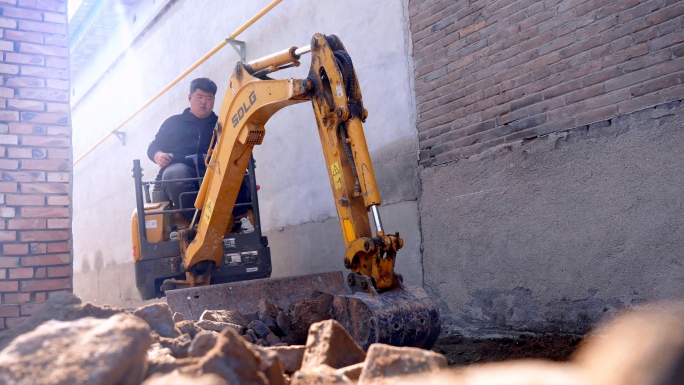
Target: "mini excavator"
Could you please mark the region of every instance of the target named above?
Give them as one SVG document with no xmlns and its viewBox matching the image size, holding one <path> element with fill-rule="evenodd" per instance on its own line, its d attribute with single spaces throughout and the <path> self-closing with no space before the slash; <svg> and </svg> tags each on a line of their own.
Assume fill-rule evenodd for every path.
<svg viewBox="0 0 684 385">
<path fill-rule="evenodd" d="M 133 244 L 137 286 L 144 300 L 165 294 L 171 308 L 180 307 L 191 313 L 229 300 L 240 310 L 234 301 L 249 300 L 249 293 L 255 292 L 269 299 L 269 295 L 292 299 L 314 286 L 317 290 L 334 294 L 332 317 L 341 323 L 364 349 L 377 342 L 399 346 L 432 347 L 440 332 L 440 318 L 436 303 L 423 288 L 404 285 L 402 277 L 394 271 L 397 252 L 404 245 L 400 233 L 387 233 L 383 227 L 379 212 L 381 200 L 362 125 L 368 116 L 351 58 L 337 35 L 314 34 L 309 47 L 293 47 L 247 63 L 238 62 L 232 74 L 220 111 L 211 146 L 204 158 L 206 170 L 192 207 L 172 207 L 169 201 L 154 202 L 149 196 L 149 185 L 162 182 L 143 182 L 139 159 L 134 161 L 137 207 L 132 220 Z M 252 149 L 264 141 L 266 123 L 279 109 L 307 101 L 312 104 L 346 250 L 342 263 L 348 271 L 345 289 L 343 279 L 330 274 L 271 279 L 271 258 L 267 239 L 261 235 Z M 244 176 L 249 179 L 252 197 L 250 215 L 257 231 L 247 234 L 237 232 L 232 212 Z M 305 79 L 273 79 L 268 75 L 286 68 L 299 66 L 299 59 L 306 53 L 312 54 L 310 71 Z M 266 288 L 240 290 L 241 284 L 254 279 Z M 183 210 L 195 210 L 195 218 L 190 224 L 178 213 Z M 375 233 L 371 229 L 371 216 L 375 226 Z"/>
</svg>

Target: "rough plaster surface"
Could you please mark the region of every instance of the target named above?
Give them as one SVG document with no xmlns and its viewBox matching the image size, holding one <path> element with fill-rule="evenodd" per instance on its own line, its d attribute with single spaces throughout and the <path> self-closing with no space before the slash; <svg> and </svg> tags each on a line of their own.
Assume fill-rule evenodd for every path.
<svg viewBox="0 0 684 385">
<path fill-rule="evenodd" d="M 382 197 L 388 207 L 383 209 L 387 230 L 394 232 L 408 226 L 414 234 L 406 247 L 419 256 L 420 237 L 417 201 L 420 190 L 417 161 L 418 144 L 415 126 L 412 51 L 407 18 L 407 0 L 387 2 L 352 1 L 311 3 L 305 0 L 292 0 L 282 3 L 237 38 L 247 43 L 247 59 L 251 60 L 295 45 L 305 46 L 315 32 L 339 35 L 352 57 L 369 114 L 364 128 L 377 174 Z M 120 307 L 134 298 L 135 290 L 132 269 L 122 268 L 132 262 L 130 220 L 135 204 L 131 160 L 140 158 L 146 180 L 153 179 L 158 169 L 145 155 L 147 146 L 163 120 L 187 107 L 187 89 L 191 78 L 206 76 L 215 80 L 219 88 L 215 110 L 219 109 L 237 55 L 228 45 L 193 72 L 187 79 L 175 86 L 124 127 L 127 136 L 125 147 L 113 136 L 74 167 L 74 292 L 82 297 L 97 293 L 97 298 Z M 72 108 L 74 157 L 78 157 L 153 95 L 265 6 L 268 2 L 240 2 L 177 0 L 88 92 L 86 82 L 74 79 L 83 95 Z M 255 149 L 263 226 L 277 256 L 276 248 L 286 244 L 282 266 L 302 274 L 330 267 L 341 269 L 342 248 L 325 243 L 342 241 L 311 105 L 304 103 L 278 112 L 267 124 L 264 144 Z M 275 78 L 306 77 L 310 58 L 305 55 L 299 68 L 274 74 Z M 403 273 L 414 282 L 421 282 L 420 258 L 410 257 L 414 267 Z M 399 229 L 388 227 L 390 217 L 403 218 Z M 403 210 L 404 205 L 414 206 L 412 210 Z M 103 282 L 113 286 L 103 290 Z M 129 285 L 124 290 L 115 285 Z"/>
<path fill-rule="evenodd" d="M 680 296 L 684 291 L 684 262 L 681 251 L 684 247 L 684 195 L 682 191 L 684 184 L 684 106 L 675 102 L 560 134 L 496 149 L 477 157 L 423 170 L 421 176 L 423 191 L 420 202 L 425 284 L 440 300 L 445 325 L 465 333 L 550 332 L 584 332 L 601 317 L 638 302 Z"/>
</svg>

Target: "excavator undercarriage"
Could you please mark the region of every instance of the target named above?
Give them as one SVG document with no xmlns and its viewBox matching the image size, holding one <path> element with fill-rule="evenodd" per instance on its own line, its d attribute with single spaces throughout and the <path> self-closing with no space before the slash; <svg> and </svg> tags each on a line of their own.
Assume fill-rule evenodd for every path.
<svg viewBox="0 0 684 385">
<path fill-rule="evenodd" d="M 196 320 L 203 310 L 236 310 L 252 313 L 262 297 L 285 308 L 317 291 L 334 295 L 329 315 L 340 322 L 364 349 L 377 342 L 400 346 L 432 347 L 440 332 L 440 318 L 436 303 L 423 288 L 404 285 L 402 277 L 394 271 L 397 251 L 403 247 L 403 240 L 399 233 L 385 233 L 379 214 L 381 200 L 362 125 L 368 116 L 351 58 L 338 37 L 315 34 L 309 46 L 299 48 L 295 47 L 246 63 L 237 63 L 224 98 L 211 147 L 205 159 L 206 172 L 194 204 L 196 215 L 192 222 L 179 227 L 173 246 L 166 239 L 158 244 L 170 249 L 178 266 L 175 272 L 183 274 L 168 278 L 159 289 L 164 289 L 170 308 Z M 346 249 L 342 263 L 349 272 L 345 279 L 340 272 L 304 275 L 299 277 L 261 279 L 255 275 L 246 278 L 224 279 L 227 283 L 215 284 L 214 276 L 225 274 L 226 256 L 225 241 L 233 236 L 230 229 L 233 223 L 231 215 L 241 181 L 250 161 L 253 148 L 264 140 L 266 123 L 273 114 L 284 107 L 307 101 L 312 104 Z M 311 52 L 311 69 L 305 79 L 272 79 L 269 75 L 282 69 L 299 66 L 300 56 Z M 144 221 L 147 213 L 140 203 L 133 223 L 134 239 L 139 245 L 150 244 L 144 239 L 147 232 L 136 218 Z M 145 255 L 141 248 L 136 264 L 154 259 Z M 152 273 L 147 279 L 160 280 Z M 371 230 L 371 217 L 376 231 Z M 270 277 L 270 252 L 268 263 Z"/>
</svg>

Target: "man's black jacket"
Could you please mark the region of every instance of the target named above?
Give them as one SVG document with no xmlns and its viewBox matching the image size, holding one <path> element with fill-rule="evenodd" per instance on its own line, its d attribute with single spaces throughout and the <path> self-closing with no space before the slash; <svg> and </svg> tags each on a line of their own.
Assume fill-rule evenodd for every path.
<svg viewBox="0 0 684 385">
<path fill-rule="evenodd" d="M 186 108 L 182 114 L 174 115 L 165 120 L 162 124 L 154 139 L 149 145 L 147 152 L 148 157 L 154 162 L 154 156 L 156 152 L 160 151 L 173 154 L 173 159 L 171 163 L 186 163 L 194 168 L 194 161 L 185 159 L 186 155 L 202 154 L 206 154 L 213 134 L 213 130 L 218 118 L 216 114 L 212 112 L 209 116 L 203 119 L 199 119 L 191 113 L 189 108 Z"/>
</svg>

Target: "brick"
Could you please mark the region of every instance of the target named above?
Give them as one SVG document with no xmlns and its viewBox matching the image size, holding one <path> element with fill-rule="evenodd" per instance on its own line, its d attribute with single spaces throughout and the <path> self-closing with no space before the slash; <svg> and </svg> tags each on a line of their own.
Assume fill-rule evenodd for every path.
<svg viewBox="0 0 684 385">
<path fill-rule="evenodd" d="M 61 69 L 49 68 L 32 66 L 26 65 L 21 65 L 21 76 L 31 76 L 43 78 L 48 79 L 69 79 L 69 74 L 67 70 Z"/>
<path fill-rule="evenodd" d="M 18 143 L 18 135 L 0 134 L 0 144 L 11 145 L 17 145 Z"/>
<path fill-rule="evenodd" d="M 61 90 L 44 89 L 28 88 L 20 88 L 19 91 L 19 97 L 23 99 L 31 99 L 49 101 L 68 101 L 69 99 L 68 92 Z M 60 115 L 58 119 L 51 119 L 46 122 L 49 123 L 55 123 L 61 118 L 65 116 L 62 114 L 35 114 L 34 113 L 34 118 L 27 118 L 22 120 L 31 120 L 38 121 L 35 117 L 41 115 L 51 116 L 52 115 Z"/>
<path fill-rule="evenodd" d="M 41 206 L 45 205 L 45 196 L 27 195 L 9 195 L 9 193 L 6 197 L 6 204 L 10 206 Z"/>
<path fill-rule="evenodd" d="M 51 11 L 55 12 L 66 13 L 66 6 L 67 2 L 62 0 L 19 0 L 18 4 L 20 7 L 36 9 Z"/>
<path fill-rule="evenodd" d="M 20 189 L 22 193 L 27 194 L 64 194 L 68 193 L 70 189 L 68 184 L 64 183 L 20 183 Z"/>
<path fill-rule="evenodd" d="M 70 180 L 70 173 L 66 172 L 52 172 L 47 174 L 47 178 L 48 182 L 64 182 L 68 183 Z"/>
<path fill-rule="evenodd" d="M 22 218 L 68 218 L 70 215 L 69 208 L 49 207 L 22 207 L 20 211 Z"/>
<path fill-rule="evenodd" d="M 48 150 L 48 158 L 53 159 L 70 159 L 71 155 L 71 150 L 69 149 L 55 149 L 51 148 L 49 149 Z"/>
<path fill-rule="evenodd" d="M 45 12 L 44 15 L 44 21 L 56 23 L 66 24 L 67 22 L 66 16 L 65 14 L 61 14 Z"/>
<path fill-rule="evenodd" d="M 47 252 L 50 253 L 67 253 L 71 251 L 71 245 L 67 242 L 58 242 L 56 243 L 51 243 L 47 244 Z"/>
<path fill-rule="evenodd" d="M 9 122 L 18 121 L 19 119 L 19 112 L 16 111 L 0 110 L 0 122 L 4 121 L 5 122 Z"/>
<path fill-rule="evenodd" d="M 55 206 L 65 206 L 69 205 L 71 201 L 69 196 L 48 196 L 47 203 L 48 205 Z"/>
<path fill-rule="evenodd" d="M 71 237 L 70 231 L 50 230 L 43 231 L 26 231 L 20 232 L 19 237 L 21 242 L 25 242 L 40 241 L 44 242 L 69 240 Z"/>
<path fill-rule="evenodd" d="M 19 182 L 44 182 L 46 179 L 46 174 L 43 172 L 33 171 L 35 172 L 26 172 L 18 171 L 14 172 L 6 171 L 1 174 L 5 180 L 9 180 Z"/>
<path fill-rule="evenodd" d="M 6 268 L 19 267 L 19 261 L 20 261 L 19 257 L 14 257 L 0 256 L 0 268 Z"/>
<path fill-rule="evenodd" d="M 19 285 L 17 281 L 0 281 L 0 292 L 14 292 L 18 291 Z"/>
<path fill-rule="evenodd" d="M 8 221 L 8 229 L 14 230 L 37 229 L 46 229 L 46 219 L 14 219 Z"/>
<path fill-rule="evenodd" d="M 41 123 L 56 124 L 69 125 L 69 114 L 60 113 L 32 112 L 21 112 L 20 115 L 22 121 L 29 121 L 35 123 Z"/>
<path fill-rule="evenodd" d="M 47 268 L 43 267 L 39 267 L 41 268 L 37 268 L 35 274 L 35 278 L 46 278 L 47 276 Z"/>
<path fill-rule="evenodd" d="M 36 10 L 22 9 L 13 7 L 3 6 L 2 9 L 2 16 L 5 17 L 17 19 L 23 19 L 36 20 L 41 21 L 43 18 L 41 12 L 35 11 Z"/>
<path fill-rule="evenodd" d="M 44 43 L 44 39 L 43 34 L 39 33 L 10 30 L 5 30 L 5 39 L 9 40 L 18 41 L 28 42 L 42 44 Z"/>
<path fill-rule="evenodd" d="M 22 279 L 33 278 L 33 274 L 34 274 L 33 268 L 16 268 L 12 269 L 9 269 L 9 279 Z"/>
<path fill-rule="evenodd" d="M 0 317 L 15 317 L 19 316 L 19 308 L 20 307 L 15 304 L 11 304 L 13 305 L 0 305 Z M 12 291 L 10 290 L 2 290 L 2 282 L 0 282 L 0 291 Z"/>
<path fill-rule="evenodd" d="M 0 158 L 0 169 L 8 170 L 17 169 L 18 169 L 19 163 L 17 160 L 3 159 Z M 5 191 L 0 191 L 1 192 L 7 192 Z"/>
<path fill-rule="evenodd" d="M 51 229 L 70 229 L 71 227 L 71 221 L 68 219 L 48 219 L 48 228 Z"/>
<path fill-rule="evenodd" d="M 17 75 L 19 72 L 19 66 L 17 65 L 0 63 L 0 74 Z"/>
<path fill-rule="evenodd" d="M 0 28 L 12 29 L 16 29 L 17 27 L 17 21 L 13 19 L 0 17 Z"/>
<path fill-rule="evenodd" d="M 4 294 L 3 295 L 3 303 L 10 304 L 19 304 L 26 303 L 31 301 L 31 297 L 30 293 L 6 293 Z"/>
<path fill-rule="evenodd" d="M 61 136 L 70 136 L 71 134 L 71 127 L 69 126 L 48 126 L 48 135 Z"/>
<path fill-rule="evenodd" d="M 30 249 L 31 254 L 43 254 L 47 253 L 47 244 L 45 243 L 30 243 L 29 247 Z"/>
<path fill-rule="evenodd" d="M 22 324 L 27 321 L 30 317 L 18 317 L 14 318 L 6 318 L 5 320 L 5 324 L 6 328 L 11 329 L 16 327 Z"/>
<path fill-rule="evenodd" d="M 32 303 L 29 304 L 21 305 L 21 315 L 24 316 L 29 316 L 39 309 L 44 306 L 44 304 Z"/>
<path fill-rule="evenodd" d="M 26 146 L 49 147 L 59 147 L 66 148 L 70 147 L 71 143 L 69 138 L 52 137 L 40 136 L 21 136 L 21 145 Z"/>
<path fill-rule="evenodd" d="M 14 43 L 10 41 L 8 41 L 0 40 L 0 51 L 7 51 L 11 52 L 14 51 Z M 1 37 L 1 32 L 0 35 Z"/>
<path fill-rule="evenodd" d="M 50 112 L 66 113 L 70 113 L 70 107 L 68 103 L 47 103 L 47 111 Z"/>
<path fill-rule="evenodd" d="M 28 254 L 28 244 L 6 244 L 2 246 L 2 250 L 4 255 L 24 255 Z"/>
<path fill-rule="evenodd" d="M 25 266 L 39 267 L 60 265 L 71 264 L 71 258 L 69 254 L 48 254 L 50 255 L 28 256 L 21 257 L 21 266 L 27 267 Z M 38 276 L 40 272 L 36 271 L 36 276 Z"/>
<path fill-rule="evenodd" d="M 16 209 L 12 207 L 0 207 L 0 218 L 14 218 L 16 215 Z"/>
<path fill-rule="evenodd" d="M 48 290 L 71 289 L 71 279 L 45 279 L 47 280 L 42 280 L 24 281 L 20 282 L 20 291 L 25 292 L 44 291 Z"/>
<path fill-rule="evenodd" d="M 48 67 L 57 68 L 68 69 L 69 67 L 69 62 L 66 58 L 54 57 L 48 57 L 46 61 L 46 66 Z"/>
<path fill-rule="evenodd" d="M 18 188 L 18 184 L 13 182 L 0 182 L 0 193 L 13 193 L 17 192 Z M 4 162 L 3 161 L 2 163 L 0 159 L 0 164 L 1 166 Z"/>
<path fill-rule="evenodd" d="M 38 78 L 27 77 L 23 77 L 19 76 L 20 77 L 13 77 L 7 80 L 7 86 L 14 87 L 29 87 L 40 88 L 45 87 L 46 80 Z"/>
<path fill-rule="evenodd" d="M 57 171 L 70 171 L 70 163 L 66 161 L 62 160 L 21 160 L 21 168 L 25 170 L 34 170 Z"/>
<path fill-rule="evenodd" d="M 50 88 L 64 90 L 68 90 L 69 88 L 69 82 L 65 80 L 53 79 L 48 79 L 46 80 L 47 84 L 47 87 Z"/>
<path fill-rule="evenodd" d="M 679 83 L 677 74 L 670 74 L 672 75 L 663 76 L 637 85 L 629 89 L 632 97 L 637 97 L 662 90 L 677 84 Z"/>
<path fill-rule="evenodd" d="M 23 53 L 49 56 L 68 57 L 68 49 L 65 47 L 50 45 L 28 43 L 24 42 L 19 42 L 19 52 Z M 61 61 L 57 61 L 56 63 L 69 62 L 65 59 Z M 55 65 L 47 65 L 50 67 L 55 67 Z M 60 68 L 67 68 L 64 66 L 60 66 Z M 49 58 L 47 63 L 50 63 Z"/>
<path fill-rule="evenodd" d="M 18 30 L 28 31 L 43 32 L 64 35 L 67 33 L 66 24 L 58 24 L 42 22 L 23 20 L 18 20 Z"/>
<path fill-rule="evenodd" d="M 38 101 L 25 100 L 15 99 L 9 99 L 8 102 L 8 107 L 19 110 L 39 111 L 41 112 L 45 110 L 45 103 Z"/>
</svg>

